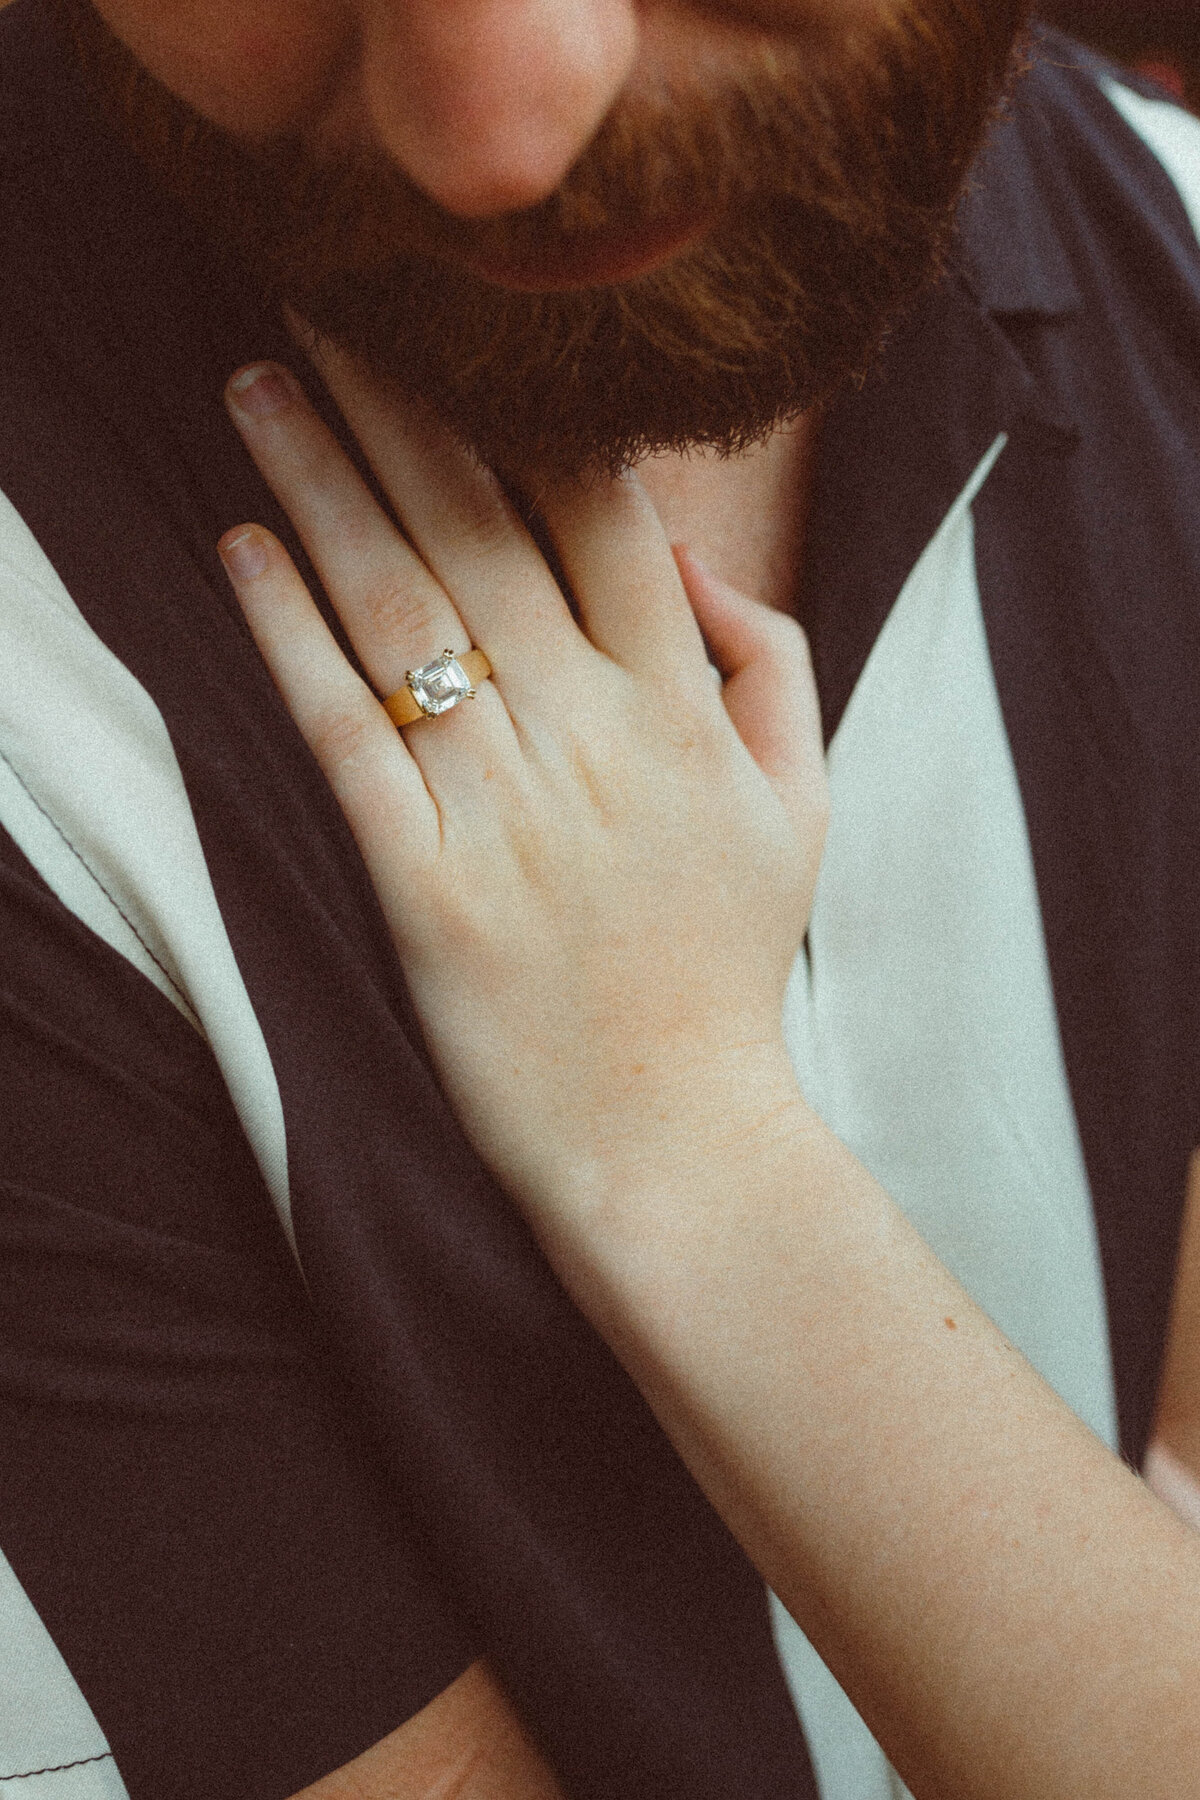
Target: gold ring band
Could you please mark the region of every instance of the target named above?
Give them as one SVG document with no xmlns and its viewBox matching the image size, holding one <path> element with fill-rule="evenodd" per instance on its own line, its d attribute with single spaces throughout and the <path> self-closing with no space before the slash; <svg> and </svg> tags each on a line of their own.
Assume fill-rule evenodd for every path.
<svg viewBox="0 0 1200 1800">
<path fill-rule="evenodd" d="M 459 656 L 446 649 L 441 657 L 419 669 L 408 671 L 405 685 L 383 701 L 384 708 L 398 729 L 423 718 L 439 716 L 465 699 L 473 698 L 479 683 L 489 678 L 492 672 L 490 663 L 482 651 L 473 648 Z"/>
</svg>

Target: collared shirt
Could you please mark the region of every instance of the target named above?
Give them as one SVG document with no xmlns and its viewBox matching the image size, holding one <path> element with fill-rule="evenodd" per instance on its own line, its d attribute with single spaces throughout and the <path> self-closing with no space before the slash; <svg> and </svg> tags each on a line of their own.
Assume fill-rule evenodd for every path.
<svg viewBox="0 0 1200 1800">
<path fill-rule="evenodd" d="M 457 1134 L 423 1065 L 380 924 L 346 833 L 243 635 L 211 550 L 221 528 L 253 516 L 291 534 L 227 433 L 215 397 L 237 361 L 287 350 L 91 122 L 51 139 L 44 47 L 19 5 L 7 16 L 9 139 L 36 144 L 3 198 L 16 252 L 0 348 L 5 657 L 0 778 L 9 907 L 80 964 L 80 983 L 43 982 L 39 1033 L 80 1039 L 148 1107 L 142 1035 L 187 1093 L 226 1094 L 246 1208 L 276 1207 L 356 1396 L 366 1398 L 403 1529 L 389 1542 L 363 1529 L 361 1554 L 407 1576 L 425 1641 L 390 1645 L 410 1704 L 483 1646 L 579 1793 L 781 1800 L 815 1792 L 775 1652 L 765 1598 L 611 1360 L 567 1305 Z M 1197 929 L 1183 880 L 1199 849 L 1194 606 L 1200 535 L 1193 518 L 1200 258 L 1179 192 L 1114 106 L 1095 64 L 1055 42 L 980 165 L 953 275 L 894 337 L 877 377 L 835 409 L 823 432 L 804 600 L 830 734 L 836 824 L 788 1020 L 801 1075 L 842 1134 L 885 1176 L 948 1261 L 975 1256 L 967 1280 L 1090 1421 L 1137 1457 L 1145 1442 L 1163 1338 L 1186 1155 L 1196 1140 Z M 30 1597 L 9 1581 L 6 1617 L 54 1701 L 24 1700 L 16 1779 L 63 1762 L 80 1798 L 120 1792 L 111 1746 L 134 1796 L 224 1792 L 214 1772 L 182 1766 L 230 1695 L 194 1645 L 156 1648 L 192 1682 L 184 1705 L 152 1703 L 103 1648 L 123 1591 L 103 1569 L 91 1613 L 78 1590 L 87 1554 L 51 1569 L 26 1491 L 23 1514 L 0 1511 L 0 1540 Z M 827 1800 L 874 1800 L 893 1778 L 775 1618 Z M 38 1354 L 0 1368 L 0 1397 L 70 1418 L 106 1407 L 49 1329 Z M 14 1243 L 41 1245 L 79 1186 L 27 1129 L 15 1150 L 30 1171 L 4 1214 Z M 61 1092 L 112 1211 L 128 1203 L 92 1089 Z M 96 1234 L 91 1295 L 134 1242 L 98 1203 L 78 1225 Z M 137 1228 L 138 1283 L 163 1278 L 151 1215 Z M 32 959 L 14 938 L 9 986 L 29 1017 Z M 85 185 L 93 145 L 109 158 L 92 192 L 47 202 L 56 180 Z M 126 1053 L 98 1011 L 116 1004 L 138 1025 Z M 35 1619 L 41 1612 L 93 1704 L 89 1711 Z M 132 1605 L 124 1629 L 156 1644 L 154 1617 Z M 286 1748 L 268 1744 L 280 1783 L 302 1784 Z M 55 1465 L 35 1430 L 22 1443 L 30 1469 Z M 204 1339 L 227 1355 L 232 1313 Z M 105 1343 L 129 1351 L 110 1305 Z"/>
<path fill-rule="evenodd" d="M 938 1256 L 1066 1402 L 1115 1451 L 1119 1434 L 1103 1268 L 1087 1169 L 1068 1080 L 1023 799 L 989 646 L 976 549 L 975 507 L 1011 441 L 1003 430 L 986 451 L 908 576 L 871 648 L 830 742 L 831 825 L 807 946 L 793 975 L 786 1016 L 793 1058 L 809 1099 L 896 1199 Z M 776 1629 L 815 1758 L 822 1800 L 891 1800 L 907 1792 L 851 1704 L 781 1607 Z M 1200 215 L 1200 123 L 1109 78 L 1102 90 L 1170 172 L 1193 224 Z M 1017 314 L 1037 290 L 1022 289 L 1018 269 L 995 310 Z M 1083 305 L 1064 268 L 1055 300 L 1065 314 Z M 983 210 L 989 198 L 985 168 L 973 204 Z"/>
</svg>

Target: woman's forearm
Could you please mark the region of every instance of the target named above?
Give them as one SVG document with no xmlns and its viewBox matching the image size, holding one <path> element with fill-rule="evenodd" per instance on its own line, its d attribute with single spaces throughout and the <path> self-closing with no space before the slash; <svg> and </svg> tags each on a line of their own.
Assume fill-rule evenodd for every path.
<svg viewBox="0 0 1200 1800">
<path fill-rule="evenodd" d="M 592 1195 L 576 1231 L 555 1226 L 547 1244 L 565 1281 L 613 1342 L 702 1485 L 854 1700 L 921 1800 L 1178 1800 L 1200 1783 L 1200 1542 L 1074 1417 L 938 1263 L 882 1190 L 822 1124 L 799 1105 L 750 1137 L 693 1157 L 694 1130 L 680 1133 L 679 1183 L 657 1161 L 652 1180 L 614 1167 L 611 1191 Z"/>
<path fill-rule="evenodd" d="M 406 530 L 399 535 L 291 381 L 277 377 L 268 408 L 248 406 L 251 370 L 233 383 L 230 405 L 252 451 L 299 530 L 378 693 L 346 662 L 283 547 L 259 526 L 228 533 L 222 548 L 252 630 L 357 835 L 446 1094 L 483 1159 L 523 1207 L 566 1284 L 619 1353 L 709 1493 L 924 1800 L 1179 1800 L 1200 1786 L 1200 1544 L 1062 1405 L 960 1290 L 876 1185 L 803 1104 L 780 1037 L 782 998 L 810 909 L 827 812 L 819 708 L 800 631 L 673 554 L 635 479 L 544 491 L 540 505 L 580 609 L 578 620 L 500 488 L 452 442 L 364 387 L 360 373 L 327 356 L 322 365 Z M 492 671 L 472 704 L 398 732 L 382 698 L 441 645 L 482 648 Z"/>
</svg>

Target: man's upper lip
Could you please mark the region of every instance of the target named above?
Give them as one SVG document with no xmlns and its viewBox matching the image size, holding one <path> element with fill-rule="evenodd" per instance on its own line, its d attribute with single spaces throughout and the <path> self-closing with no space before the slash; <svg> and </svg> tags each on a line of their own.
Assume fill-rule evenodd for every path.
<svg viewBox="0 0 1200 1800">
<path fill-rule="evenodd" d="M 493 250 L 486 246 L 454 247 L 451 258 L 472 273 L 497 286 L 528 293 L 578 290 L 623 282 L 651 272 L 707 233 L 712 223 L 712 213 L 690 213 L 685 217 L 676 216 L 638 228 L 614 227 L 562 242 Z"/>
</svg>

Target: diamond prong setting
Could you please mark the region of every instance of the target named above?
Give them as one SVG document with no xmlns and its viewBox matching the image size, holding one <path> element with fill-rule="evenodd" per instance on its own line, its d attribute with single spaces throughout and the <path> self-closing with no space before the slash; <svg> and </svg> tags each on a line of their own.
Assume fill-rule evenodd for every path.
<svg viewBox="0 0 1200 1800">
<path fill-rule="evenodd" d="M 451 650 L 446 649 L 437 660 L 406 673 L 406 683 L 422 713 L 430 717 L 435 717 L 451 709 L 465 699 L 474 698 L 476 691 L 461 663 Z"/>
</svg>

